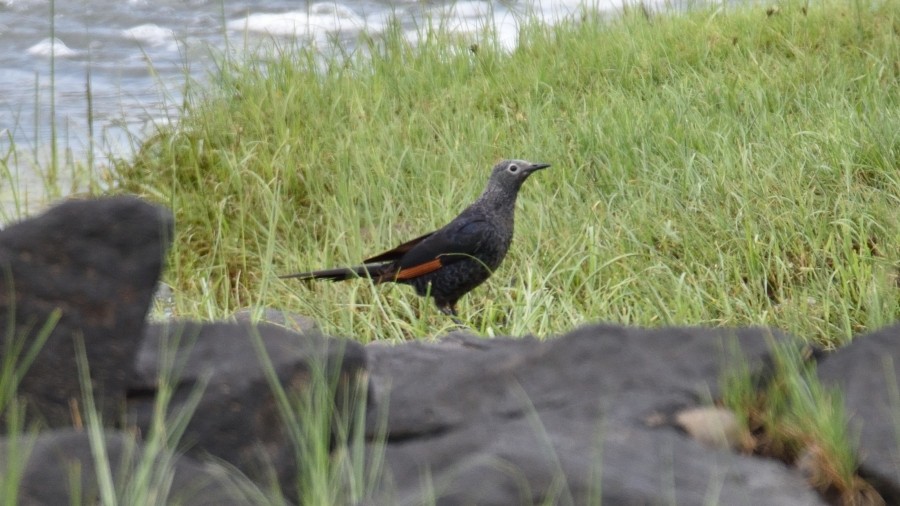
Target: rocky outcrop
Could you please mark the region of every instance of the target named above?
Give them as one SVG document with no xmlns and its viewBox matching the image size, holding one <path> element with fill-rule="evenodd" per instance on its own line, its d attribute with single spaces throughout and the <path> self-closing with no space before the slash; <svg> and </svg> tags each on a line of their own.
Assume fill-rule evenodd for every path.
<svg viewBox="0 0 900 506">
<path fill-rule="evenodd" d="M 9 226 L 0 232 L 0 325 L 7 346 L 0 347 L 0 361 L 10 358 L 1 355 L 15 349 L 14 343 L 24 344 L 25 349 L 12 359 L 20 363 L 29 347 L 44 335 L 46 340 L 21 382 L 18 392 L 27 400 L 32 420 L 40 418 L 44 426 L 67 427 L 80 417 L 81 389 L 77 367 L 76 341 L 82 341 L 90 367 L 90 374 L 100 410 L 106 420 L 119 417 L 125 398 L 125 388 L 143 332 L 144 322 L 172 234 L 172 217 L 166 210 L 132 197 L 115 197 L 95 200 L 65 202 L 34 218 Z"/>
<path fill-rule="evenodd" d="M 887 504 L 900 504 L 900 431 L 900 388 L 897 383 L 900 378 L 900 324 L 857 337 L 848 345 L 828 354 L 820 360 L 817 372 L 823 384 L 839 390 L 842 394 L 852 433 L 859 436 L 857 451 L 861 459 L 860 474 L 876 485 Z"/>
<path fill-rule="evenodd" d="M 386 475 L 379 504 L 419 504 L 436 497 L 436 504 L 589 504 L 598 499 L 604 504 L 758 504 L 790 506 L 824 504 L 796 472 L 777 462 L 716 450 L 691 439 L 668 421 L 681 410 L 707 404 L 717 395 L 720 377 L 739 362 L 762 371 L 767 361 L 770 343 L 785 336 L 762 329 L 719 329 L 685 328 L 645 329 L 600 325 L 585 327 L 563 336 L 546 340 L 501 338 L 488 340 L 466 335 L 436 344 L 413 343 L 392 347 L 371 344 L 368 348 L 375 409 L 370 409 L 370 437 L 378 441 L 379 408 L 387 413 L 384 447 L 373 445 L 371 451 L 382 451 Z"/>
<path fill-rule="evenodd" d="M 317 332 L 297 333 L 280 326 L 266 323 L 232 322 L 208 323 L 171 321 L 149 325 L 135 364 L 135 374 L 130 383 L 128 410 L 130 422 L 146 433 L 152 425 L 158 386 L 162 380 L 173 385 L 172 400 L 168 407 L 169 416 L 193 412 L 182 439 L 188 443 L 187 451 L 200 457 L 210 455 L 230 463 L 252 478 L 265 482 L 272 471 L 286 490 L 292 490 L 299 464 L 284 417 L 266 371 L 270 370 L 292 399 L 311 385 L 327 389 L 334 398 L 328 409 L 335 409 L 335 417 L 348 418 L 357 406 L 351 399 L 363 398 L 365 363 L 363 347 L 356 342 L 326 337 Z M 191 395 L 200 394 L 195 408 L 191 407 Z"/>
<path fill-rule="evenodd" d="M 134 504 L 128 493 L 138 494 L 137 499 L 154 495 L 167 498 L 164 504 L 192 506 L 246 506 L 254 504 L 251 499 L 222 467 L 199 462 L 189 458 L 164 452 L 155 452 L 151 459 L 145 460 L 145 447 L 130 434 L 114 431 L 107 431 L 94 438 L 94 445 L 103 446 L 109 467 L 99 467 L 92 451 L 91 436 L 84 432 L 61 428 L 15 439 L 0 438 L 0 474 L 9 479 L 19 475 L 18 504 L 22 506 L 43 506 L 73 504 L 102 504 L 99 474 L 107 472 L 120 493 L 114 496 L 123 504 Z M 140 474 L 148 478 L 145 483 L 135 478 Z"/>
</svg>

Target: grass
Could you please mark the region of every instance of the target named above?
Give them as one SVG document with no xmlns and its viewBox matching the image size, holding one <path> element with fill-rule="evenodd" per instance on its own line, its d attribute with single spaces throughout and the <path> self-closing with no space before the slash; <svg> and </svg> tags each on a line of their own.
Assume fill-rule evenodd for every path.
<svg viewBox="0 0 900 506">
<path fill-rule="evenodd" d="M 0 462 L 0 498 L 4 504 L 15 504 L 20 484 L 31 449 L 31 443 L 28 438 L 22 437 L 26 422 L 26 403 L 17 396 L 18 387 L 27 370 L 48 338 L 59 319 L 61 312 L 56 309 L 44 324 L 31 335 L 32 339 L 30 343 L 26 343 L 27 334 L 16 334 L 14 325 L 9 323 L 3 331 L 2 350 L 0 350 L 0 427 L 5 438 L 4 458 Z M 9 308 L 10 313 L 7 317 L 8 322 L 13 322 L 14 308 Z M 7 294 L 9 300 L 15 299 Z M 6 280 L 10 277 L 6 272 Z"/>
<path fill-rule="evenodd" d="M 305 284 L 277 279 L 278 274 L 352 263 L 446 223 L 481 192 L 491 164 L 502 158 L 519 157 L 554 164 L 527 182 L 520 196 L 516 237 L 507 260 L 489 281 L 460 301 L 461 315 L 477 333 L 548 336 L 596 320 L 642 325 L 772 325 L 824 347 L 841 346 L 854 335 L 898 321 L 898 204 L 900 153 L 900 6 L 893 2 L 834 0 L 812 4 L 787 1 L 769 9 L 755 5 L 702 7 L 664 16 L 632 9 L 613 19 L 585 12 L 579 21 L 550 27 L 525 22 L 517 49 L 508 54 L 486 39 L 477 42 L 425 27 L 417 45 L 406 42 L 399 27 L 362 39 L 356 49 L 323 53 L 288 42 L 244 62 L 222 57 L 214 85 L 191 96 L 180 123 L 147 140 L 134 160 L 119 162 L 114 171 L 117 187 L 168 205 L 176 213 L 176 236 L 165 281 L 174 288 L 176 315 L 216 319 L 245 306 L 269 306 L 315 317 L 327 333 L 365 341 L 427 338 L 451 329 L 450 321 L 406 287 L 374 286 L 365 282 Z M 776 381 L 758 398 L 747 372 L 727 385 L 725 401 L 752 427 L 764 427 L 765 444 L 786 460 L 807 459 L 818 488 L 849 504 L 868 493 L 855 475 L 857 462 L 838 393 L 822 389 L 791 351 L 782 351 Z M 299 480 L 327 500 L 360 500 L 376 478 L 362 467 L 361 449 L 351 445 L 335 458 L 326 449 L 328 419 L 301 420 L 291 413 L 322 399 L 290 397 L 270 378 L 298 454 L 320 462 Z M 10 175 L 11 151 L 0 162 L 0 174 Z"/>
<path fill-rule="evenodd" d="M 749 446 L 744 451 L 780 460 L 800 469 L 811 485 L 833 504 L 846 505 L 873 505 L 884 504 L 876 490 L 858 475 L 860 461 L 856 452 L 857 436 L 851 432 L 841 393 L 838 389 L 824 387 L 817 378 L 813 364 L 794 343 L 773 344 L 775 362 L 772 381 L 760 387 L 760 383 L 746 367 L 733 369 L 726 375 L 722 404 L 745 417 L 742 422 L 748 431 Z"/>
<path fill-rule="evenodd" d="M 900 158 L 898 103 L 898 11 L 892 4 L 831 2 L 813 5 L 787 3 L 771 16 L 758 7 L 719 7 L 666 16 L 629 12 L 611 22 L 586 12 L 581 22 L 549 27 L 525 25 L 518 49 L 508 55 L 484 42 L 476 46 L 434 31 L 413 47 L 396 28 L 362 42 L 358 50 L 324 56 L 312 49 L 286 45 L 246 63 L 224 59 L 216 87 L 194 98 L 178 129 L 164 130 L 147 142 L 135 160 L 118 166 L 119 185 L 174 208 L 178 231 L 166 281 L 175 286 L 178 312 L 219 318 L 242 306 L 270 306 L 314 316 L 327 332 L 360 340 L 419 338 L 449 329 L 449 321 L 405 287 L 373 287 L 364 282 L 306 284 L 276 279 L 278 274 L 351 263 L 446 223 L 481 192 L 491 165 L 500 158 L 521 157 L 555 164 L 527 182 L 520 197 L 517 232 L 509 257 L 491 280 L 461 301 L 460 312 L 477 333 L 551 335 L 595 319 L 632 324 L 773 325 L 827 346 L 843 344 L 855 333 L 897 320 L 896 258 L 900 233 L 895 211 L 900 185 L 895 169 Z"/>
</svg>

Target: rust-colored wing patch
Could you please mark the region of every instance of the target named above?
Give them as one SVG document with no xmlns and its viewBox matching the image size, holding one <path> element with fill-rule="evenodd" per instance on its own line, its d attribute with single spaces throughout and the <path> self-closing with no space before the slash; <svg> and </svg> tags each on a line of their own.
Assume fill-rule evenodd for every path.
<svg viewBox="0 0 900 506">
<path fill-rule="evenodd" d="M 363 263 L 373 263 L 389 261 L 398 259 L 425 239 L 434 234 L 434 232 L 431 232 L 406 242 L 388 251 L 364 260 Z"/>
<path fill-rule="evenodd" d="M 440 258 L 436 258 L 436 259 L 411 267 L 399 270 L 394 279 L 397 280 L 406 280 L 418 277 L 434 271 L 442 267 L 442 264 Z"/>
</svg>

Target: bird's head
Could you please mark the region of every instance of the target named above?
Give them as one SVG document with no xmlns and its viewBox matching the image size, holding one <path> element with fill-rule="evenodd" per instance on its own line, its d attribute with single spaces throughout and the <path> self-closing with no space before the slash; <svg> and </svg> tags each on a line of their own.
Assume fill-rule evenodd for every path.
<svg viewBox="0 0 900 506">
<path fill-rule="evenodd" d="M 534 172 L 551 166 L 546 163 L 535 163 L 523 160 L 504 160 L 495 165 L 492 172 L 490 184 L 497 185 L 503 188 L 517 190 L 525 180 Z"/>
</svg>

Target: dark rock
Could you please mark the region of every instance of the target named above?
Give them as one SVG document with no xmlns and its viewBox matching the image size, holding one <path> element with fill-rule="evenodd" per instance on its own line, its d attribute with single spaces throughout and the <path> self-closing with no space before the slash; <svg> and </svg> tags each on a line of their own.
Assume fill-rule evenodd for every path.
<svg viewBox="0 0 900 506">
<path fill-rule="evenodd" d="M 13 442 L 7 438 L 0 439 L 0 474 L 9 478 L 11 469 L 16 466 L 23 466 L 17 504 L 24 506 L 52 506 L 70 504 L 100 504 L 99 483 L 89 437 L 85 432 L 65 430 L 43 432 L 35 436 L 21 436 Z M 234 477 L 223 468 L 197 462 L 187 457 L 159 454 L 152 462 L 158 484 L 141 494 L 141 500 L 148 500 L 154 492 L 160 494 L 155 504 L 209 506 L 256 505 L 244 492 L 236 487 Z M 107 432 L 101 436 L 114 482 L 122 492 L 130 479 L 134 486 L 137 482 L 135 474 L 144 455 L 144 446 L 128 434 L 120 432 Z M 118 496 L 119 500 L 126 504 L 127 496 Z M 167 481 L 167 475 L 171 476 L 171 485 Z"/>
<path fill-rule="evenodd" d="M 900 378 L 900 325 L 895 325 L 872 333 L 856 337 L 849 345 L 821 357 L 818 368 L 818 375 L 824 386 L 839 388 L 842 392 L 846 411 L 851 424 L 851 434 L 859 434 L 858 453 L 861 458 L 860 474 L 876 488 L 888 504 L 900 504 L 900 442 L 897 431 L 900 421 L 900 388 L 897 383 Z"/>
<path fill-rule="evenodd" d="M 289 393 L 296 394 L 310 387 L 324 388 L 319 378 L 335 379 L 337 385 L 332 392 L 335 406 L 353 405 L 346 398 L 362 394 L 356 389 L 364 383 L 365 356 L 361 344 L 328 337 L 313 332 L 301 334 L 273 324 L 168 322 L 150 325 L 138 357 L 129 403 L 130 419 L 142 430 L 147 430 L 151 421 L 158 374 L 169 356 L 181 361 L 176 370 L 176 387 L 169 413 L 177 413 L 185 407 L 191 392 L 200 387 L 205 378 L 208 382 L 182 439 L 188 452 L 197 455 L 209 454 L 235 465 L 250 477 L 268 482 L 270 469 L 274 471 L 286 493 L 291 494 L 296 487 L 297 467 L 295 452 L 254 344 L 256 338 L 262 343 L 280 382 Z M 339 408 L 335 411 L 340 416 L 350 416 Z"/>
<path fill-rule="evenodd" d="M 653 427 L 646 420 L 671 418 L 679 409 L 707 404 L 716 394 L 721 376 L 741 359 L 753 370 L 767 364 L 770 343 L 785 336 L 765 329 L 711 329 L 691 328 L 643 329 L 602 325 L 583 328 L 556 339 L 479 339 L 456 334 L 452 343 L 367 346 L 374 401 L 369 417 L 370 459 L 382 457 L 386 475 L 381 488 L 380 504 L 420 504 L 425 498 L 436 497 L 435 504 L 587 504 L 600 498 L 603 504 L 759 504 L 788 506 L 824 504 L 796 472 L 774 462 L 709 448 L 669 425 Z M 378 417 L 386 416 L 386 430 L 380 434 Z"/>
<path fill-rule="evenodd" d="M 4 332 L 4 339 L 23 339 L 27 346 L 35 341 L 41 328 L 59 311 L 59 319 L 42 349 L 21 382 L 19 391 L 50 427 L 71 425 L 70 402 L 80 402 L 82 398 L 76 365 L 76 339 L 83 339 L 98 407 L 106 420 L 118 420 L 124 400 L 124 385 L 141 337 L 143 325 L 171 236 L 173 220 L 167 211 L 132 197 L 115 197 L 84 201 L 69 201 L 54 207 L 42 215 L 10 226 L 0 232 L 0 326 L 5 329 L 12 323 L 15 327 L 14 336 Z"/>
</svg>

